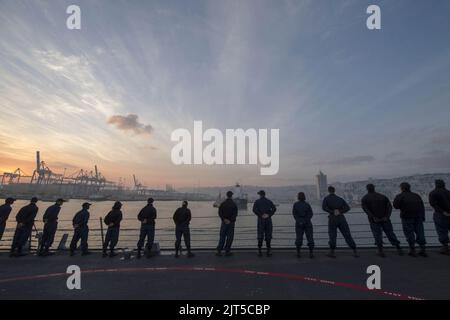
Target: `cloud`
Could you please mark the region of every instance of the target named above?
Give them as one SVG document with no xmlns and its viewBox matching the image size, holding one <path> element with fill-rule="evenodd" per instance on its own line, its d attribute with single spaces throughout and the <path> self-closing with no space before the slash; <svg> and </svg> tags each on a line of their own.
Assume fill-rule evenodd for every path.
<svg viewBox="0 0 450 320">
<path fill-rule="evenodd" d="M 55 168 L 62 169 L 75 170 L 79 168 L 77 165 L 75 165 L 65 162 L 60 161 L 56 161 L 56 162 L 49 163 L 49 166 Z"/>
<path fill-rule="evenodd" d="M 108 123 L 116 126 L 117 129 L 124 131 L 131 131 L 138 135 L 142 134 L 146 134 L 150 135 L 153 131 L 153 127 L 149 124 L 147 125 L 140 123 L 138 119 L 138 115 L 134 114 L 129 114 L 125 116 L 119 115 L 113 115 L 108 119 Z"/>
<path fill-rule="evenodd" d="M 431 143 L 435 145 L 446 145 L 450 144 L 450 137 L 447 135 L 443 134 L 441 135 L 437 135 L 431 138 L 430 144 Z"/>
<path fill-rule="evenodd" d="M 428 168 L 432 170 L 439 169 L 450 169 L 450 153 L 448 152 L 430 151 L 426 153 L 425 152 L 425 156 L 415 159 L 409 159 L 409 163 L 417 165 L 423 168 Z"/>
<path fill-rule="evenodd" d="M 385 161 L 387 162 L 391 162 L 400 166 L 403 168 L 417 168 L 425 172 L 430 172 L 434 170 L 450 169 L 450 152 L 446 150 L 439 148 L 432 148 L 424 151 L 420 153 L 416 153 L 412 155 L 404 154 L 403 153 L 397 157 Z"/>
<path fill-rule="evenodd" d="M 359 165 L 365 163 L 373 162 L 376 159 L 372 156 L 368 155 L 360 155 L 362 156 L 358 156 L 346 157 L 334 160 L 326 161 L 318 163 L 320 165 L 331 165 L 346 166 Z"/>
<path fill-rule="evenodd" d="M 404 153 L 400 151 L 394 151 L 392 152 L 391 152 L 387 154 L 386 153 L 385 159 L 388 160 L 396 159 L 400 158 L 404 156 Z"/>
</svg>

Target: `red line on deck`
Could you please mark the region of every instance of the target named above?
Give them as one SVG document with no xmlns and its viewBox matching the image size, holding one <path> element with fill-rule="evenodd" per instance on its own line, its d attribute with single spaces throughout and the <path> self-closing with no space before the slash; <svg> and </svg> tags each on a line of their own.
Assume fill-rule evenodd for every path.
<svg viewBox="0 0 450 320">
<path fill-rule="evenodd" d="M 293 274 L 269 272 L 241 269 L 234 269 L 207 267 L 148 267 L 146 268 L 122 268 L 100 269 L 94 269 L 82 270 L 82 274 L 108 273 L 117 272 L 160 272 L 164 271 L 201 272 L 208 272 L 231 273 L 242 274 L 266 277 L 281 278 L 306 282 L 312 282 L 328 286 L 342 287 L 354 290 L 363 291 L 396 298 L 403 300 L 424 300 L 421 298 L 404 294 L 387 291 L 380 289 L 369 289 L 365 286 L 354 284 L 323 279 L 320 278 Z M 12 282 L 37 280 L 58 277 L 68 276 L 68 273 L 49 273 L 51 274 L 46 274 L 0 279 L 0 284 Z"/>
</svg>

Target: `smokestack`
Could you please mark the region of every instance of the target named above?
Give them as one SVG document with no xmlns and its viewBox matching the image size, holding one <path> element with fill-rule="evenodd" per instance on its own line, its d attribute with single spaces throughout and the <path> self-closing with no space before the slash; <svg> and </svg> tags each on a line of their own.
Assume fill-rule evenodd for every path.
<svg viewBox="0 0 450 320">
<path fill-rule="evenodd" d="M 40 169 L 40 151 L 36 151 L 36 170 L 39 171 Z"/>
</svg>

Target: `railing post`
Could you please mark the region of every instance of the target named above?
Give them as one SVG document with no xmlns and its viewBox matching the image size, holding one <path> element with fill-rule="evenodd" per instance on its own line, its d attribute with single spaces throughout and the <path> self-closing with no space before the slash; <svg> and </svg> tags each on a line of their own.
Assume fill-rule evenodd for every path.
<svg viewBox="0 0 450 320">
<path fill-rule="evenodd" d="M 100 224 L 101 238 L 102 248 L 103 250 L 104 244 L 104 237 L 103 224 L 102 217 L 99 218 Z"/>
<path fill-rule="evenodd" d="M 32 233 L 34 232 L 31 232 L 29 236 L 29 248 L 28 246 L 29 253 L 31 253 L 32 247 Z"/>
<path fill-rule="evenodd" d="M 40 234 L 35 224 L 33 222 L 33 227 L 36 234 L 35 238 L 37 239 L 38 243 L 37 242 L 37 247 L 36 251 L 39 252 L 41 248 L 42 242 L 42 234 Z M 29 251 L 31 252 L 32 246 L 32 231 L 30 234 L 30 247 Z"/>
</svg>

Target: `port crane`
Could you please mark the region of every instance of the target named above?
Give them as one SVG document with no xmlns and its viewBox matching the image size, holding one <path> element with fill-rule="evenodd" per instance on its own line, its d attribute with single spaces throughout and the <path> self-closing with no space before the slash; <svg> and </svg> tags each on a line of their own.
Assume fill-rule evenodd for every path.
<svg viewBox="0 0 450 320">
<path fill-rule="evenodd" d="M 145 194 L 146 192 L 147 187 L 143 185 L 138 180 L 135 175 L 134 173 L 133 175 L 134 187 L 135 191 L 139 194 Z"/>
<path fill-rule="evenodd" d="M 13 172 L 5 172 L 2 176 L 1 185 L 5 184 L 5 183 L 9 184 L 16 183 L 20 183 L 20 179 L 24 177 L 30 177 L 19 168 L 18 168 Z"/>
<path fill-rule="evenodd" d="M 30 184 L 48 184 L 52 183 L 59 182 L 63 179 L 64 179 L 64 175 L 55 173 L 48 167 L 44 161 L 41 161 L 40 156 L 40 151 L 36 151 L 36 168 L 33 172 L 30 182 Z"/>
</svg>

